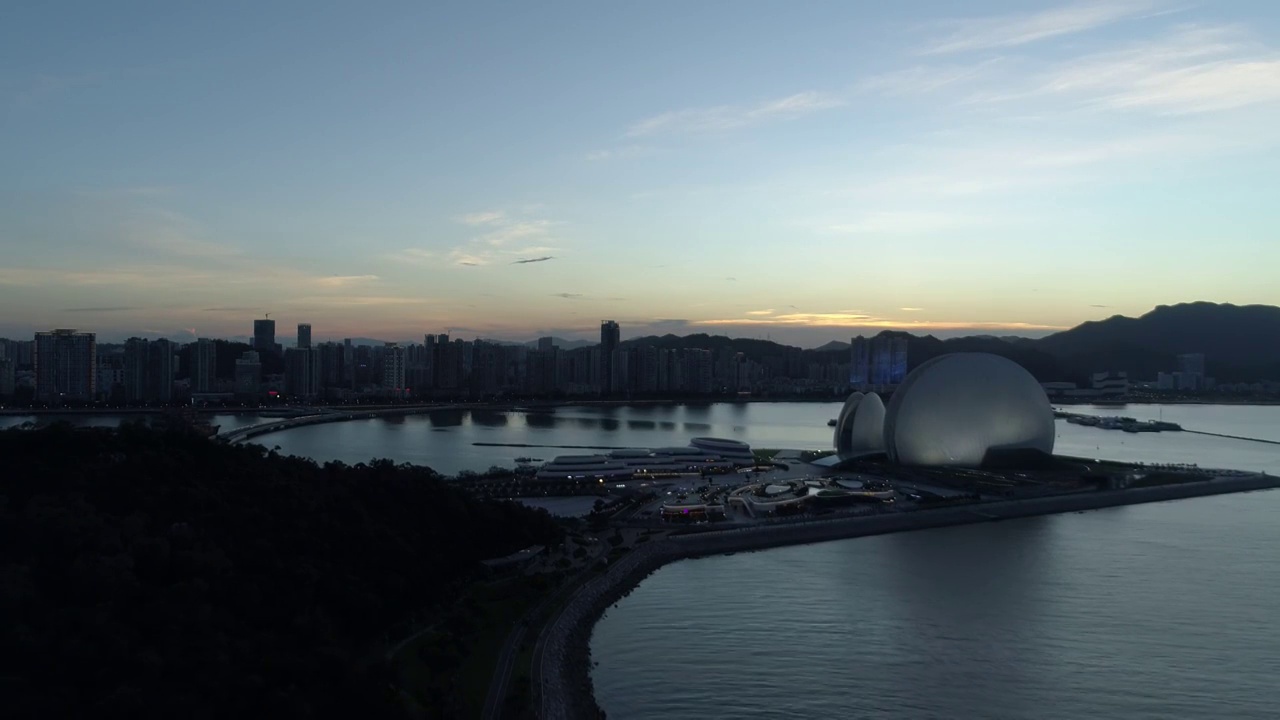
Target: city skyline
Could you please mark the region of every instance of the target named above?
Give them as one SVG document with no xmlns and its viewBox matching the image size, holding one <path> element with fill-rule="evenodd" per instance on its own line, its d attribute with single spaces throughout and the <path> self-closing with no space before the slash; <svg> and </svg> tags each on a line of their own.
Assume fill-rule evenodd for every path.
<svg viewBox="0 0 1280 720">
<path fill-rule="evenodd" d="M 942 337 L 971 334 L 1039 336 L 1083 322 L 1189 300 L 1280 305 L 1270 270 L 1280 260 L 1274 211 L 1280 95 L 1280 8 L 1258 1 L 1196 6 L 1135 0 L 1123 2 L 973 3 L 963 11 L 936 1 L 873 9 L 840 3 L 603 8 L 563 4 L 539 9 L 385 7 L 378 13 L 335 6 L 183 8 L 155 5 L 20 8 L 0 32 L 11 59 L 0 79 L 0 136 L 8 171 L 0 175 L 0 234 L 7 260 L 0 272 L 0 336 L 23 337 L 54 328 L 84 328 L 106 339 L 244 337 L 247 320 L 271 313 L 287 338 L 297 323 L 313 323 L 316 340 L 358 337 L 405 341 L 432 332 L 511 340 L 597 337 L 601 318 L 617 319 L 627 337 L 671 332 L 756 337 L 807 347 L 891 328 Z"/>
</svg>

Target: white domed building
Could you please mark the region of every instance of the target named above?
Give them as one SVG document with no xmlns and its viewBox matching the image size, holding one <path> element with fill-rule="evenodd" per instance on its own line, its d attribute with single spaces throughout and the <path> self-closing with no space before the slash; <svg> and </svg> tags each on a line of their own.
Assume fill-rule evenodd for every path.
<svg viewBox="0 0 1280 720">
<path fill-rule="evenodd" d="M 834 436 L 834 446 L 838 456 L 842 459 L 852 458 L 884 452 L 884 428 L 886 411 L 885 406 L 878 394 L 854 392 L 846 401 L 837 419 Z"/>
<path fill-rule="evenodd" d="M 1042 387 L 1029 372 L 1011 360 L 989 353 L 957 353 L 935 357 L 916 368 L 895 391 L 884 414 L 883 443 L 890 460 L 905 465 L 978 467 L 1000 455 L 1012 453 L 1052 454 L 1055 435 L 1053 410 Z"/>
</svg>

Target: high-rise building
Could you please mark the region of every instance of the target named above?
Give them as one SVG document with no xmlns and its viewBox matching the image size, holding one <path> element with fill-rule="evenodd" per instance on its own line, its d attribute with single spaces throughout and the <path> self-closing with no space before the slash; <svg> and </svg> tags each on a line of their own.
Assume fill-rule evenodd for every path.
<svg viewBox="0 0 1280 720">
<path fill-rule="evenodd" d="M 406 370 L 406 356 L 404 348 L 395 343 L 387 343 L 383 360 L 383 389 L 394 397 L 399 398 L 405 397 L 408 390 L 405 386 Z"/>
<path fill-rule="evenodd" d="M 296 348 L 311 348 L 311 325 L 308 323 L 298 323 L 297 328 Z"/>
<path fill-rule="evenodd" d="M 344 373 L 344 347 L 334 342 L 325 342 L 317 345 L 321 355 L 321 388 L 341 386 Z"/>
<path fill-rule="evenodd" d="M 908 374 L 909 360 L 908 356 L 909 348 L 908 337 L 896 337 L 890 343 L 891 362 L 890 379 L 890 384 L 899 384 L 903 382 Z"/>
<path fill-rule="evenodd" d="M 903 337 L 894 337 L 881 334 L 871 341 L 871 384 L 878 385 L 888 385 L 899 384 L 904 380 L 907 373 L 908 359 L 908 346 L 907 339 Z"/>
<path fill-rule="evenodd" d="M 149 351 L 149 343 L 145 338 L 131 337 L 125 342 L 123 379 L 124 397 L 127 403 L 142 402 L 147 401 Z"/>
<path fill-rule="evenodd" d="M 616 374 L 614 369 L 615 353 L 620 343 L 620 328 L 617 322 L 610 320 L 601 322 L 600 335 L 600 360 L 601 364 L 600 377 L 602 393 L 608 395 L 618 391 L 615 379 Z"/>
<path fill-rule="evenodd" d="M 850 376 L 849 381 L 851 386 L 859 387 L 868 385 L 871 380 L 871 340 L 862 336 L 858 336 L 851 339 L 850 347 L 851 357 Z"/>
<path fill-rule="evenodd" d="M 553 337 L 548 336 L 539 338 L 537 347 L 540 352 L 547 352 L 555 349 L 554 341 Z"/>
<path fill-rule="evenodd" d="M 711 393 L 714 388 L 713 371 L 714 359 L 711 350 L 696 348 L 689 348 L 684 350 L 683 389 L 687 392 L 701 394 Z"/>
<path fill-rule="evenodd" d="M 97 369 L 96 356 L 96 334 L 69 329 L 58 329 L 45 332 L 37 332 L 34 337 L 35 395 L 36 400 L 42 402 L 75 401 L 91 401 L 95 398 Z"/>
<path fill-rule="evenodd" d="M 205 393 L 214 392 L 216 387 L 216 344 L 211 338 L 199 338 L 191 349 L 191 370 L 190 375 L 192 392 L 199 393 Z"/>
<path fill-rule="evenodd" d="M 343 385 L 349 388 L 355 388 L 355 353 L 353 344 L 351 338 L 344 338 L 342 350 L 342 368 L 341 381 Z"/>
<path fill-rule="evenodd" d="M 260 392 L 261 372 L 260 354 L 256 351 L 251 350 L 245 352 L 235 361 L 235 387 L 236 393 L 244 395 L 256 395 Z"/>
<path fill-rule="evenodd" d="M 304 347 L 287 349 L 285 353 L 285 389 L 287 394 L 304 399 L 313 399 L 321 395 L 322 379 L 322 356 L 320 348 Z"/>
<path fill-rule="evenodd" d="M 0 397 L 14 395 L 16 387 L 16 362 L 10 357 L 0 358 Z"/>
<path fill-rule="evenodd" d="M 176 363 L 174 357 L 176 344 L 166 339 L 150 340 L 134 337 L 126 340 L 123 363 L 123 383 L 125 400 L 129 402 L 168 403 L 173 399 L 173 380 L 175 376 Z"/>
<path fill-rule="evenodd" d="M 273 353 L 276 351 L 275 342 L 275 320 L 267 319 L 256 319 L 253 324 L 254 330 L 254 334 L 252 348 L 259 353 Z"/>
<path fill-rule="evenodd" d="M 169 340 L 162 338 L 150 342 L 148 362 L 148 400 L 153 402 L 168 403 L 173 400 L 173 384 L 176 373 L 176 344 Z"/>
<path fill-rule="evenodd" d="M 107 353 L 99 352 L 97 359 L 97 395 L 117 402 L 124 395 L 116 396 L 117 391 L 123 394 L 123 389 L 125 377 L 125 356 L 123 350 L 117 352 Z"/>
</svg>

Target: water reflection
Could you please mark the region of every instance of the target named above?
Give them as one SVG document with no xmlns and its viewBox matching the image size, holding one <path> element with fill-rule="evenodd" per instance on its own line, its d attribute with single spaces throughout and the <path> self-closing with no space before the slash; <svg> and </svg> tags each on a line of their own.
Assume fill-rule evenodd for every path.
<svg viewBox="0 0 1280 720">
<path fill-rule="evenodd" d="M 509 424 L 510 418 L 508 413 L 496 411 L 491 411 L 477 410 L 471 412 L 471 422 L 474 424 L 487 427 L 504 427 Z"/>
<path fill-rule="evenodd" d="M 530 427 L 547 429 L 556 427 L 558 423 L 558 418 L 554 415 L 549 413 L 547 414 L 538 413 L 525 415 L 525 424 Z"/>
<path fill-rule="evenodd" d="M 429 413 L 428 417 L 432 425 L 438 427 L 458 427 L 462 426 L 466 415 L 466 411 L 460 410 L 443 410 Z"/>
</svg>

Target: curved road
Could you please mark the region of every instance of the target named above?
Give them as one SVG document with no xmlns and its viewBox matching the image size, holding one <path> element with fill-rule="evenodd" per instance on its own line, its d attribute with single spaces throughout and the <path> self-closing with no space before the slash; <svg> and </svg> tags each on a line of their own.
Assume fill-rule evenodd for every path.
<svg viewBox="0 0 1280 720">
<path fill-rule="evenodd" d="M 508 685 L 514 670 L 514 662 L 531 620 L 536 619 L 549 607 L 560 601 L 567 595 L 576 594 L 580 588 L 582 579 L 607 552 L 610 547 L 605 541 L 598 540 L 582 569 L 565 583 L 562 587 L 524 615 L 505 642 L 498 659 L 494 674 L 487 693 L 482 716 L 485 720 L 498 720 L 501 716 L 502 707 L 508 693 Z M 540 631 L 534 648 L 533 673 L 533 685 L 535 689 L 540 687 L 539 658 L 545 632 Z M 559 611 L 544 627 L 548 627 L 560 617 Z M 544 717 L 540 711 L 539 717 Z"/>
</svg>

